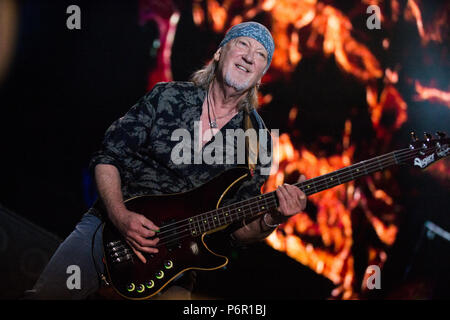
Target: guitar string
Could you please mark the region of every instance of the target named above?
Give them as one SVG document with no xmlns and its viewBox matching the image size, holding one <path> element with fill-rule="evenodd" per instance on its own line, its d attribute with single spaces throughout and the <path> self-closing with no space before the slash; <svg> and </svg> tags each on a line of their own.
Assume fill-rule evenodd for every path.
<svg viewBox="0 0 450 320">
<path fill-rule="evenodd" d="M 244 202 L 250 202 L 239 207 L 243 208 L 246 207 L 250 207 L 250 210 L 253 204 L 252 199 L 247 199 L 239 202 L 234 203 L 226 207 L 221 208 L 213 210 L 209 211 L 197 216 L 178 221 L 170 225 L 166 225 L 165 227 L 172 226 L 179 223 L 192 219 L 192 223 L 194 223 L 194 218 L 197 218 L 195 222 L 198 224 L 201 219 L 205 224 L 205 220 L 209 225 L 211 218 L 214 225 L 214 217 L 208 216 L 211 213 L 216 212 L 220 209 L 223 211 L 228 207 L 236 207 L 240 204 Z M 317 187 L 320 187 L 323 182 L 330 180 L 326 176 L 330 174 L 326 174 L 316 178 L 321 178 L 314 182 L 311 182 L 313 179 L 300 183 L 300 185 L 304 184 L 305 185 L 309 185 L 313 184 L 315 185 L 314 189 L 317 190 Z M 376 166 L 380 167 L 380 163 L 372 165 L 370 162 L 374 162 L 375 158 L 366 162 L 365 171 L 378 167 Z M 338 171 L 342 171 L 343 168 L 348 170 L 352 167 L 356 167 L 356 165 L 362 165 L 364 161 L 363 162 L 359 162 L 351 166 L 345 167 L 333 172 L 333 177 Z M 178 227 L 167 230 L 159 234 L 160 235 L 164 233 L 171 232 L 177 229 L 182 228 L 189 225 L 189 221 L 188 223 Z M 356 176 L 350 172 L 351 173 L 345 174 L 342 172 L 340 172 L 341 178 L 345 176 L 346 178 L 350 176 Z M 273 192 L 267 193 L 263 195 L 255 197 L 256 198 L 269 197 Z M 389 158 L 394 154 L 390 153 L 382 156 L 381 157 Z M 401 153 L 400 157 L 404 157 L 406 153 L 412 153 L 405 150 L 402 155 Z M 392 165 L 398 162 L 399 159 L 394 158 L 394 162 L 388 165 Z M 233 213 L 230 215 L 235 215 L 239 216 L 239 213 Z M 364 176 L 368 173 L 363 173 Z M 255 202 L 258 203 L 259 199 Z M 383 162 L 387 162 L 384 159 Z M 339 183 L 336 185 L 343 184 Z M 410 151 L 414 151 L 409 149 L 408 149 Z M 207 215 L 206 217 L 202 216 Z M 379 160 L 381 159 L 377 159 L 377 161 Z M 339 180 L 341 179 L 336 179 Z M 305 183 L 308 182 L 310 183 Z"/>
<path fill-rule="evenodd" d="M 177 237 L 165 242 L 158 243 L 157 246 L 164 245 L 187 237 L 192 236 L 189 230 L 185 230 L 185 231 L 181 237 Z M 413 157 L 407 157 L 405 158 L 403 155 L 402 160 L 402 161 L 406 159 L 412 158 Z M 355 177 L 359 177 L 367 175 L 367 174 L 364 173 L 357 176 Z M 394 160 L 390 165 L 396 164 L 398 162 Z M 319 192 L 328 189 L 328 187 L 326 187 L 322 190 L 316 192 Z M 168 236 L 170 237 L 167 237 L 163 240 L 166 240 L 172 237 Z M 250 216 L 253 216 L 253 213 L 250 212 Z M 244 217 L 244 218 L 247 217 L 247 212 Z M 274 200 L 272 201 L 276 203 L 276 201 Z M 201 231 L 200 234 L 204 233 L 200 230 Z M 186 234 L 187 231 L 190 234 Z M 203 231 L 206 232 L 206 231 L 207 230 Z"/>
<path fill-rule="evenodd" d="M 160 242 L 155 246 L 159 246 L 190 236 L 192 236 L 190 231 L 188 230 L 190 229 L 184 229 L 183 231 L 178 233 L 172 234 L 166 237 L 161 238 L 160 240 L 164 240 Z M 385 161 L 388 166 L 395 164 L 401 159 L 401 161 L 414 157 L 414 156 L 403 155 L 395 159 L 391 160 L 388 162 Z M 352 175 L 354 179 L 363 176 L 368 175 L 364 172 L 361 174 Z M 380 164 L 376 165 L 372 166 L 366 167 L 366 170 L 371 170 L 375 168 L 380 166 Z M 326 186 L 323 190 L 317 191 L 316 192 L 316 193 L 330 188 Z M 200 227 L 200 232 L 197 236 L 202 234 L 202 233 L 207 231 L 203 231 L 202 232 Z M 273 204 L 271 205 L 276 204 L 276 200 L 272 199 Z M 176 237 L 168 241 L 166 240 L 168 239 L 174 237 L 172 236 L 176 236 Z M 239 217 L 238 213 L 234 214 L 230 214 L 232 215 L 236 215 Z M 247 213 L 245 213 L 243 217 L 247 217 Z M 189 225 L 190 224 L 186 224 L 182 226 L 184 227 Z M 251 206 L 251 203 L 250 203 L 245 206 Z M 249 215 L 253 215 L 252 210 Z M 182 227 L 177 228 L 171 230 L 175 230 L 180 228 Z M 264 200 L 267 202 L 267 199 Z M 324 185 L 320 186 L 323 187 Z"/>
<path fill-rule="evenodd" d="M 190 230 L 186 229 L 185 232 L 181 232 L 174 238 L 170 236 L 165 238 L 164 237 L 165 242 L 161 242 L 160 245 L 162 245 L 170 243 L 187 237 L 192 236 L 189 231 Z M 248 215 L 251 216 L 255 215 L 251 212 L 247 213 L 245 213 L 244 217 L 239 217 L 242 218 L 246 218 Z M 276 202 L 273 198 L 272 203 L 273 204 L 275 204 L 276 206 Z M 205 231 L 201 231 L 201 228 L 200 230 L 200 234 L 203 234 L 201 233 L 206 232 L 206 228 Z M 362 174 L 357 177 L 366 175 L 367 174 Z M 324 190 L 329 188 L 327 187 L 326 187 L 322 189 Z M 173 238 L 171 239 L 167 241 L 168 238 Z M 391 163 L 394 164 L 395 162 Z M 181 236 L 181 237 L 179 236 L 180 234 Z"/>
<path fill-rule="evenodd" d="M 354 169 L 358 166 L 360 166 L 365 163 L 367 171 L 367 165 L 371 166 L 373 162 L 381 160 L 383 158 L 389 158 L 393 156 L 395 152 L 398 152 L 397 157 L 416 150 L 412 150 L 408 148 L 406 148 L 389 153 L 369 160 L 361 161 L 352 165 L 342 168 L 315 178 L 310 179 L 301 183 L 306 185 L 311 184 L 317 184 L 321 183 L 326 180 L 328 180 L 328 176 L 332 175 L 336 175 L 343 174 L 343 172 L 339 173 L 341 171 L 347 170 Z M 218 210 L 218 209 L 215 209 L 189 218 L 188 218 L 163 226 L 160 229 L 159 235 L 169 232 L 176 229 L 172 229 L 161 231 L 162 229 L 166 229 L 175 225 L 181 223 L 190 219 L 197 218 L 197 221 L 206 219 L 203 216 L 214 212 Z M 249 198 L 251 199 L 242 200 L 226 206 L 219 209 L 222 209 L 222 211 L 228 207 L 235 207 L 240 205 L 241 203 L 252 200 L 254 198 Z M 263 197 L 267 197 L 270 193 L 266 193 L 266 194 L 254 197 L 255 198 Z M 245 206 L 252 205 L 250 204 L 245 204 Z M 207 220 L 211 217 L 206 217 Z M 313 183 L 312 180 L 316 179 Z"/>
<path fill-rule="evenodd" d="M 330 188 L 327 184 L 324 189 L 322 184 L 321 188 L 323 188 L 319 191 L 316 191 L 316 193 L 327 189 Z M 398 162 L 395 158 L 394 161 L 389 163 L 389 165 L 392 165 L 397 163 Z M 402 161 L 409 158 L 407 157 L 409 156 L 402 156 Z M 368 175 L 365 173 L 358 175 L 355 176 L 357 177 Z M 171 242 L 175 240 L 179 240 L 176 238 L 171 240 L 167 241 L 170 242 Z M 205 228 L 205 231 L 201 231 L 201 228 L 200 230 L 200 234 L 202 234 L 202 232 L 206 232 L 207 231 Z M 371 170 L 376 166 L 371 166 L 369 170 Z M 252 214 L 254 213 L 250 212 L 250 216 L 254 215 Z M 276 203 L 276 202 L 273 198 L 272 201 Z M 191 236 L 191 234 L 187 235 L 184 236 Z M 165 240 L 168 240 L 166 239 L 171 237 L 166 237 Z M 247 213 L 245 213 L 245 218 L 247 215 Z M 354 174 L 353 176 L 352 174 L 353 178 L 355 178 Z M 340 183 L 337 185 L 341 184 L 343 183 Z M 190 230 L 186 230 L 184 231 L 188 231 Z M 160 243 L 163 244 L 165 243 Z M 239 218 L 239 215 L 238 216 Z"/>
</svg>

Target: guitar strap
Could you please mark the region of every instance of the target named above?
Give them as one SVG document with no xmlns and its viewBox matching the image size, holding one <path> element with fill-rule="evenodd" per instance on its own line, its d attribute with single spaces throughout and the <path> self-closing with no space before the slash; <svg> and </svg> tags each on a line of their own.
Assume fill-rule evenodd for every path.
<svg viewBox="0 0 450 320">
<path fill-rule="evenodd" d="M 245 110 L 244 121 L 244 130 L 251 129 L 255 129 L 257 134 L 256 135 L 257 139 L 256 144 L 256 149 L 254 144 L 250 143 L 249 140 L 250 140 L 248 135 L 245 136 L 245 147 L 247 162 L 250 171 L 253 175 L 258 159 L 259 149 L 259 129 L 263 129 L 267 130 L 267 128 L 259 115 L 254 108 L 249 112 Z"/>
</svg>

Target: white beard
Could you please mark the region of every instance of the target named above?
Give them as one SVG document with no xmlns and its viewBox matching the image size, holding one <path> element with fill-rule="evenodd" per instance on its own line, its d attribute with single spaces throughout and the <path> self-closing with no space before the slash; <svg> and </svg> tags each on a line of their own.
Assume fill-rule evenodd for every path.
<svg viewBox="0 0 450 320">
<path fill-rule="evenodd" d="M 244 91 L 250 87 L 250 79 L 247 80 L 243 82 L 239 82 L 239 83 L 231 76 L 229 70 L 225 75 L 225 83 L 229 86 L 233 87 L 234 88 L 238 91 Z"/>
</svg>

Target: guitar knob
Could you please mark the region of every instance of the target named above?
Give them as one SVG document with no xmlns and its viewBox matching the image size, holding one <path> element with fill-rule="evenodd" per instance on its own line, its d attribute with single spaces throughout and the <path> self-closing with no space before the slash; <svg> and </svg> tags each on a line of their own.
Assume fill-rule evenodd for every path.
<svg viewBox="0 0 450 320">
<path fill-rule="evenodd" d="M 160 272 L 159 270 L 156 274 L 156 278 L 158 279 L 162 279 L 164 276 L 164 272 L 160 270 Z"/>
<path fill-rule="evenodd" d="M 131 283 L 128 284 L 127 289 L 128 292 L 131 292 L 135 290 L 135 284 L 131 282 Z"/>
<path fill-rule="evenodd" d="M 432 135 L 428 133 L 425 132 L 424 135 L 425 138 L 428 143 L 432 138 Z"/>
<path fill-rule="evenodd" d="M 164 267 L 167 269 L 171 269 L 173 266 L 173 262 L 170 260 L 166 260 L 164 263 Z"/>
<path fill-rule="evenodd" d="M 149 290 L 150 289 L 154 287 L 154 282 L 155 281 L 151 280 L 147 282 L 146 281 L 146 286 Z"/>
<path fill-rule="evenodd" d="M 145 288 L 146 287 L 142 284 L 139 284 L 137 287 L 136 291 L 139 293 L 140 293 L 144 292 Z"/>
<path fill-rule="evenodd" d="M 415 132 L 413 131 L 411 131 L 410 134 L 413 142 L 419 141 L 418 140 L 418 138 Z"/>
</svg>

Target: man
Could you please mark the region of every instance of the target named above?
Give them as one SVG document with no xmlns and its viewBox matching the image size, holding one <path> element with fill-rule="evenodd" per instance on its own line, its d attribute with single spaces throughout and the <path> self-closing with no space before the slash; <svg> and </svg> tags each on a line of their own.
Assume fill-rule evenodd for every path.
<svg viewBox="0 0 450 320">
<path fill-rule="evenodd" d="M 159 240 L 155 235 L 159 227 L 143 215 L 127 210 L 123 200 L 142 194 L 167 194 L 187 191 L 204 183 L 234 164 L 222 163 L 174 163 L 173 152 L 177 142 L 172 139 L 172 133 L 179 128 L 186 128 L 192 135 L 204 138 L 195 142 L 194 153 L 204 152 L 215 140 L 215 135 L 228 129 L 246 128 L 251 123 L 259 127 L 264 125 L 254 109 L 257 103 L 257 90 L 262 77 L 269 67 L 274 50 L 274 43 L 269 31 L 259 23 L 247 22 L 236 25 L 228 31 L 210 63 L 203 69 L 194 74 L 191 82 L 159 83 L 123 116 L 112 124 L 105 134 L 102 148 L 96 153 L 91 162 L 100 198 L 108 217 L 121 233 L 137 257 L 145 263 L 145 253 L 158 253 L 156 246 Z M 103 275 L 104 269 L 102 261 L 101 234 L 98 230 L 104 218 L 92 207 L 83 217 L 73 233 L 61 244 L 28 297 L 38 299 L 54 298 L 69 299 L 82 299 L 99 289 L 99 274 Z M 276 191 L 279 201 L 279 209 L 227 229 L 230 242 L 235 245 L 261 240 L 271 233 L 277 225 L 306 207 L 306 195 L 296 187 L 282 184 Z M 227 199 L 232 202 L 257 195 L 267 176 L 261 174 L 263 165 L 260 161 L 256 163 L 254 175 L 239 188 L 234 199 Z M 188 276 L 184 274 L 158 297 L 189 299 L 193 281 L 185 281 Z M 69 276 L 66 271 L 69 265 L 78 265 L 81 271 L 80 289 L 68 289 L 67 280 Z M 194 128 L 198 120 L 201 135 L 195 135 Z"/>
</svg>

